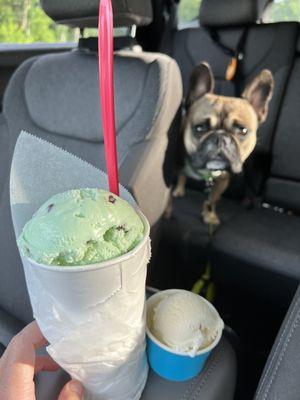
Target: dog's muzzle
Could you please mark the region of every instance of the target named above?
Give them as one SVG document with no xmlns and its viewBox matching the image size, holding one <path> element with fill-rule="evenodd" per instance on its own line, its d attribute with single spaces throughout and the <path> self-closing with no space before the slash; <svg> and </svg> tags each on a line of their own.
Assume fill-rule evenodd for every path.
<svg viewBox="0 0 300 400">
<path fill-rule="evenodd" d="M 218 170 L 224 171 L 225 170 L 232 170 L 232 172 L 237 173 L 241 172 L 242 166 L 237 145 L 233 138 L 229 134 L 223 133 L 213 132 L 206 137 L 199 145 L 197 151 L 189 155 L 191 165 L 196 169 L 200 169 L 202 168 L 213 171 Z"/>
<path fill-rule="evenodd" d="M 230 164 L 228 160 L 223 157 L 217 157 L 213 159 L 208 161 L 206 164 L 205 168 L 212 171 L 217 170 L 221 170 L 219 171 L 227 170 L 230 168 Z"/>
</svg>

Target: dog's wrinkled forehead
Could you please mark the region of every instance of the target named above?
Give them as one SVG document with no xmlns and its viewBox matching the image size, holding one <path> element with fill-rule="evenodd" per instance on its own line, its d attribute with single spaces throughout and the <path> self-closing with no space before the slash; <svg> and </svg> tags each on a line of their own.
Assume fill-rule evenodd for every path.
<svg viewBox="0 0 300 400">
<path fill-rule="evenodd" d="M 209 121 L 210 127 L 212 129 L 223 129 L 230 130 L 234 124 L 239 124 L 246 127 L 251 131 L 256 131 L 258 123 L 255 113 L 249 102 L 244 99 L 224 96 L 220 96 L 210 93 L 208 93 L 195 101 L 191 106 L 188 112 L 188 119 L 192 125 L 196 125 L 204 121 Z"/>
</svg>

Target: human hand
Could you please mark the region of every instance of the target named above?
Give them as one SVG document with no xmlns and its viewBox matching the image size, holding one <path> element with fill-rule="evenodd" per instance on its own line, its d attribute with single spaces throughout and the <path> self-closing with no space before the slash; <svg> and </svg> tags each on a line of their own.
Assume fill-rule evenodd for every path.
<svg viewBox="0 0 300 400">
<path fill-rule="evenodd" d="M 40 371 L 54 371 L 60 367 L 51 359 L 49 355 L 44 355 L 40 356 L 36 355 L 36 350 L 47 343 L 35 321 L 28 325 L 12 339 L 0 360 L 0 400 L 36 400 L 35 393 L 34 374 Z M 59 396 L 59 400 L 83 400 L 83 388 L 81 384 L 75 380 L 71 380 L 64 387 Z"/>
</svg>

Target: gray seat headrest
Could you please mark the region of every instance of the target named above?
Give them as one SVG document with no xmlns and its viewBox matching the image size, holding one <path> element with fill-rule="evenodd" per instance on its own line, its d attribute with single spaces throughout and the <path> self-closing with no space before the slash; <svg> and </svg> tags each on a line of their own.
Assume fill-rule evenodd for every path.
<svg viewBox="0 0 300 400">
<path fill-rule="evenodd" d="M 42 7 L 47 15 L 55 21 L 59 23 L 68 25 L 74 27 L 86 28 L 89 27 L 96 27 L 98 23 L 98 16 L 99 0 L 40 0 Z M 152 5 L 151 0 L 112 0 L 112 2 L 114 13 L 114 26 L 118 27 L 136 25 L 146 25 L 152 22 Z"/>
<path fill-rule="evenodd" d="M 213 27 L 239 26 L 255 24 L 261 15 L 266 6 L 269 2 L 269 0 L 202 0 L 200 10 L 200 26 Z"/>
</svg>

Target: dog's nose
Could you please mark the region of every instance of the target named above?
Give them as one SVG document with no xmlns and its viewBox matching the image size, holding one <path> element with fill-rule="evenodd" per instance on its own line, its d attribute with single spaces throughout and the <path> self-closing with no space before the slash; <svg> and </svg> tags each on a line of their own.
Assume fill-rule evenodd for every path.
<svg viewBox="0 0 300 400">
<path fill-rule="evenodd" d="M 216 134 L 212 134 L 208 139 L 208 142 L 212 145 L 216 147 L 218 147 L 221 143 L 221 139 L 220 135 Z"/>
<path fill-rule="evenodd" d="M 214 135 L 214 143 L 218 146 L 221 142 L 221 136 L 219 134 L 215 134 L 217 135 Z"/>
<path fill-rule="evenodd" d="M 217 131 L 216 133 L 212 135 L 210 142 L 213 145 L 218 148 L 225 147 L 229 145 L 231 140 L 223 131 Z"/>
</svg>

